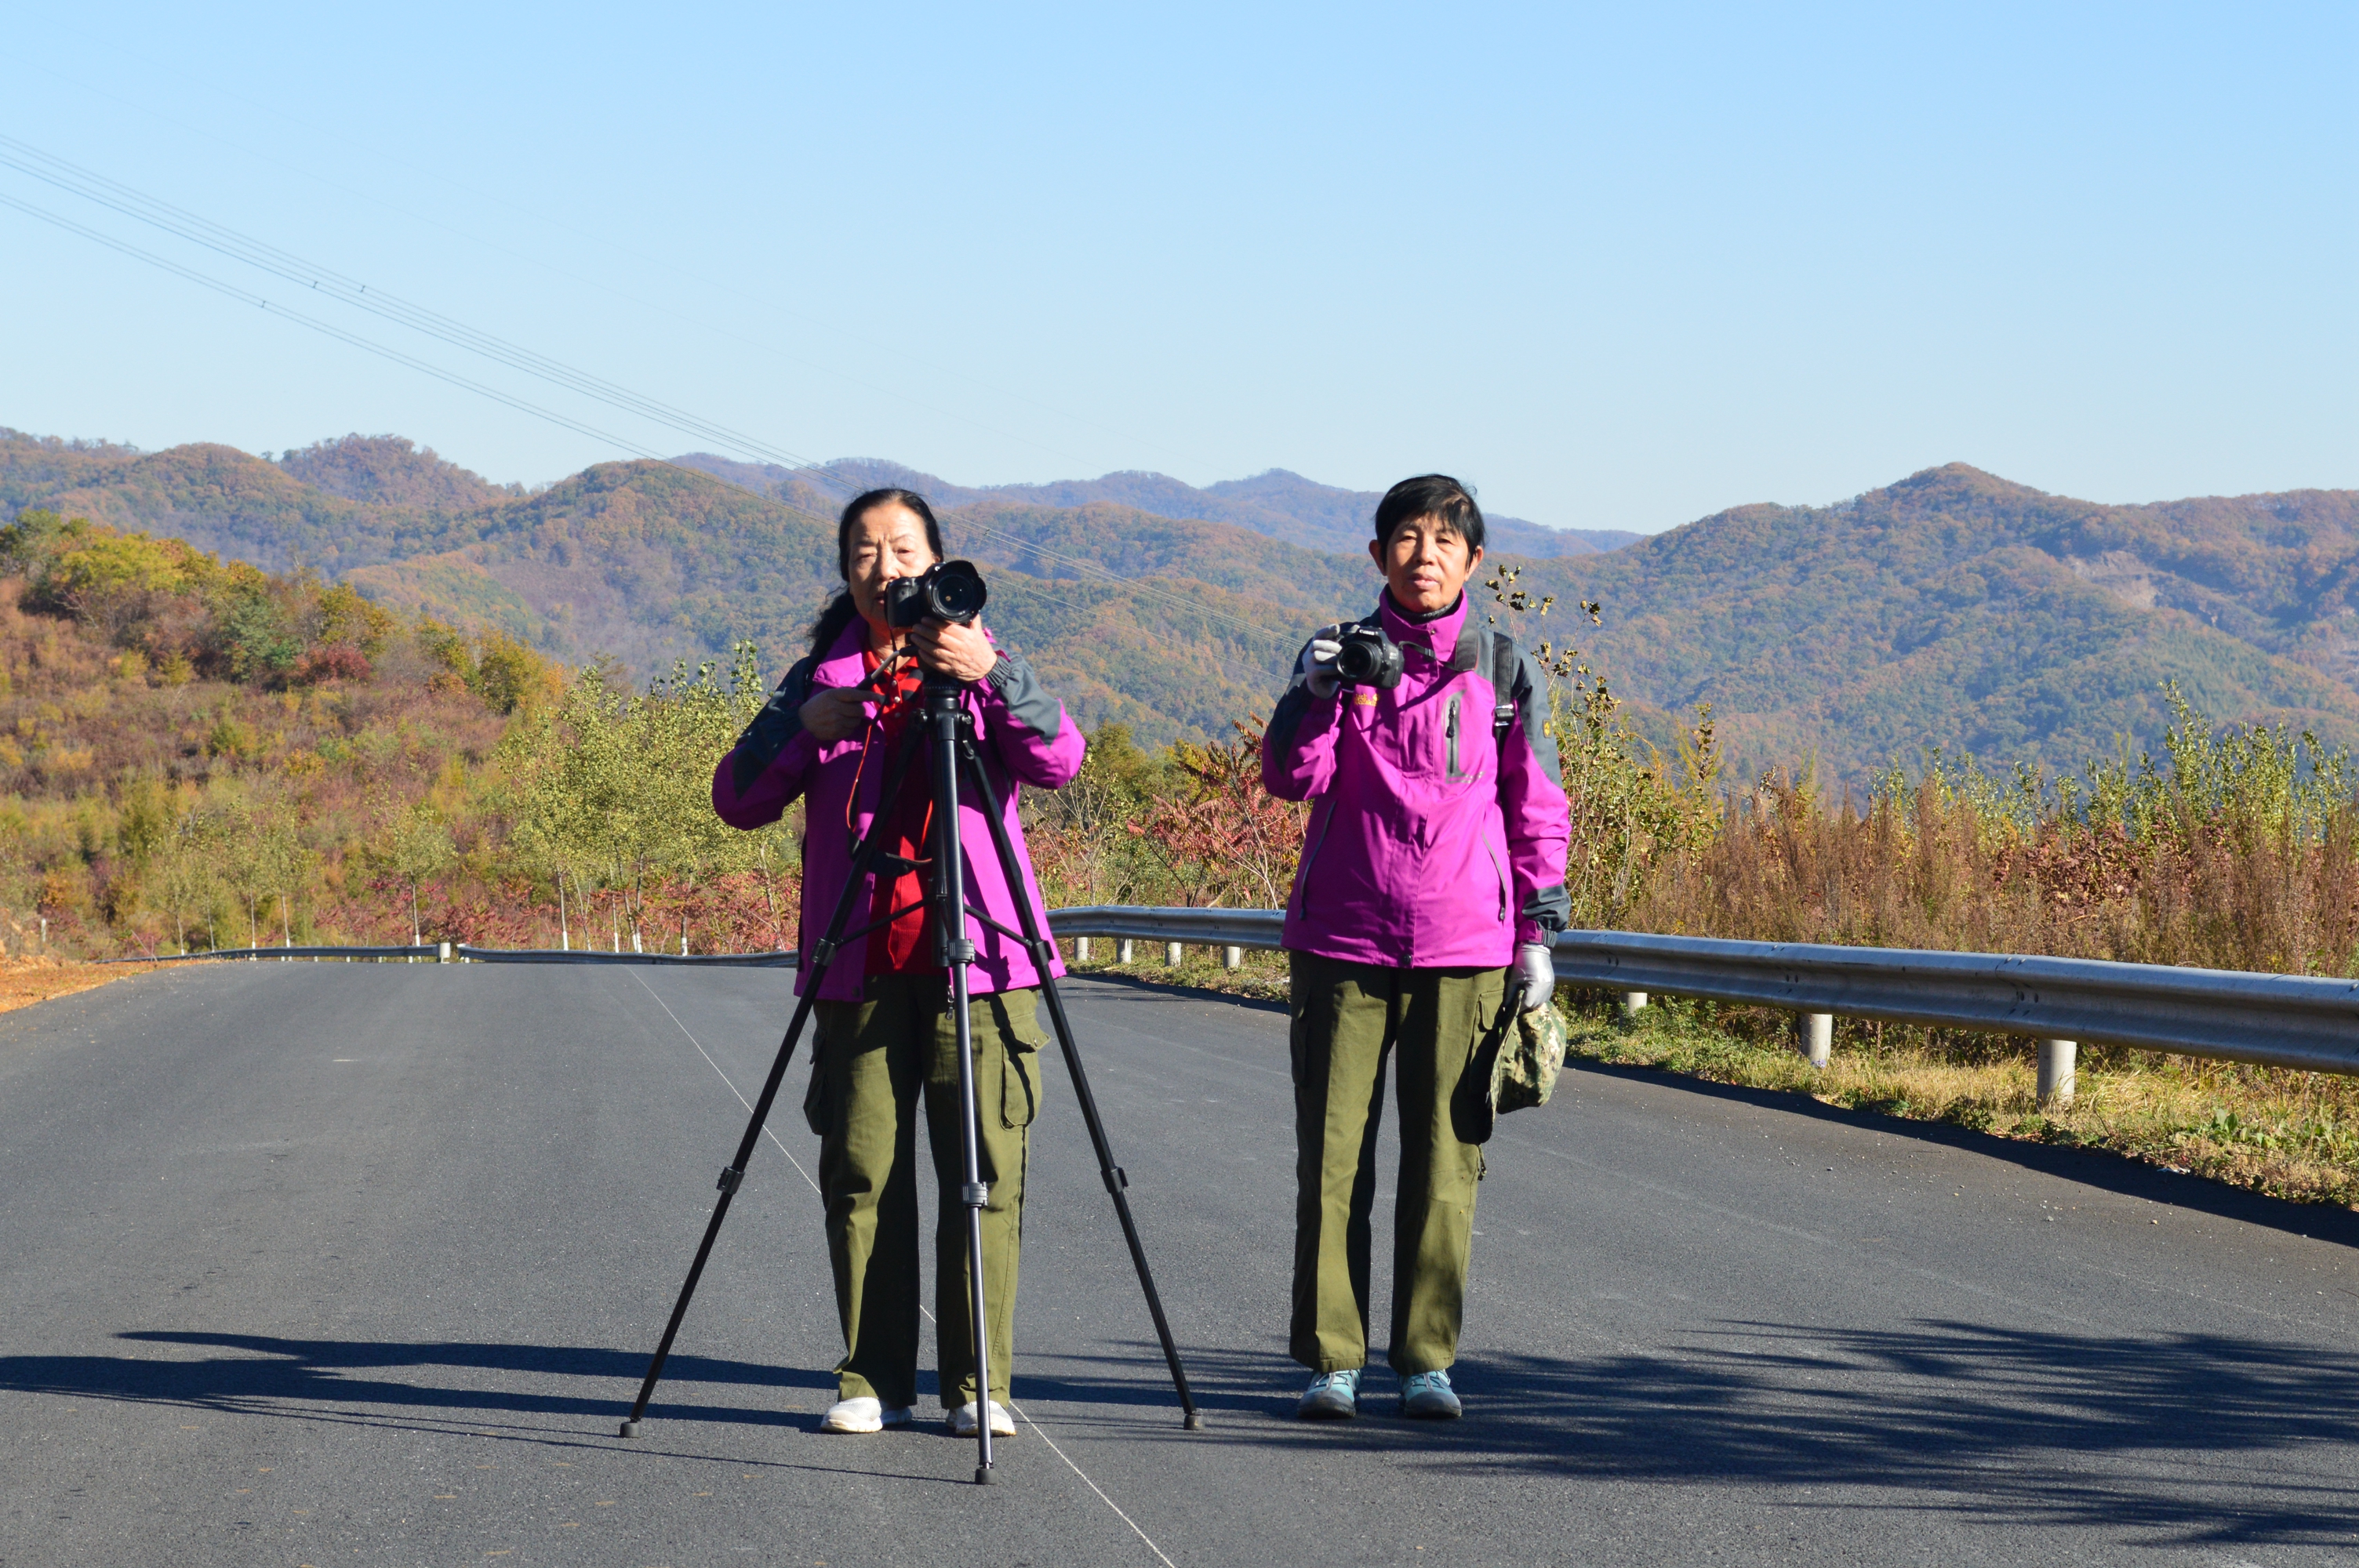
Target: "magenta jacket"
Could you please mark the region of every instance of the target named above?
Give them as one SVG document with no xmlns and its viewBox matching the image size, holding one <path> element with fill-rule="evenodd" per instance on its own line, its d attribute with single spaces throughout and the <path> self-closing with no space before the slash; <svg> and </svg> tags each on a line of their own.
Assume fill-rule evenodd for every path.
<svg viewBox="0 0 2359 1568">
<path fill-rule="evenodd" d="M 1336 959 L 1394 968 L 1501 968 L 1513 961 L 1516 946 L 1570 924 L 1564 883 L 1570 826 L 1542 674 L 1507 639 L 1474 623 L 1463 595 L 1455 610 L 1422 625 L 1402 616 L 1386 593 L 1378 611 L 1384 631 L 1404 650 L 1403 679 L 1390 690 L 1346 687 L 1322 700 L 1299 674 L 1268 723 L 1262 757 L 1264 784 L 1277 798 L 1315 801 L 1283 931 L 1284 946 Z M 1512 660 L 1505 741 L 1495 741 L 1499 688 L 1494 659 Z"/>
<path fill-rule="evenodd" d="M 859 738 L 822 745 L 802 728 L 798 710 L 816 688 L 854 685 L 863 678 L 865 624 L 856 619 L 824 656 L 808 656 L 795 665 L 715 773 L 712 796 L 719 816 L 734 827 L 751 829 L 776 821 L 798 796 L 807 801 L 797 995 L 805 991 L 812 955 L 852 868 L 846 806 L 858 773 L 858 800 L 850 802 L 852 829 L 864 834 L 877 808 L 886 772 L 881 741 L 864 769 Z M 972 687 L 965 700 L 1019 860 L 1027 895 L 1042 910 L 1016 809 L 1017 785 L 1059 789 L 1075 775 L 1084 756 L 1084 739 L 1058 701 L 1047 696 L 1021 658 L 1003 648 L 990 675 Z M 961 827 L 968 895 L 973 904 L 1012 929 L 1022 929 L 978 798 L 962 792 Z M 971 918 L 968 931 L 979 952 L 969 976 L 973 992 L 985 994 L 1037 986 L 1040 978 L 1021 944 Z M 827 1001 L 862 998 L 865 940 L 850 945 L 829 968 L 820 996 Z M 874 895 L 874 875 L 865 877 L 851 918 L 855 928 L 868 920 Z M 913 723 L 905 743 L 922 744 L 923 731 Z M 911 773 L 922 779 L 927 760 L 920 755 Z M 1051 973 L 1063 975 L 1061 962 L 1052 957 Z"/>
</svg>

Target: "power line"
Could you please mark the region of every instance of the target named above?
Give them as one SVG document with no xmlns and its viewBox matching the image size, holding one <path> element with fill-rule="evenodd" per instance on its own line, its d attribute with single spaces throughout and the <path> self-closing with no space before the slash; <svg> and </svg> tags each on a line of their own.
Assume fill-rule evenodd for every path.
<svg viewBox="0 0 2359 1568">
<path fill-rule="evenodd" d="M 0 134 L 0 148 L 17 149 L 96 185 L 95 192 L 0 151 L 0 163 L 238 261 L 365 310 L 609 405 L 788 467 L 792 473 L 828 473 L 826 466 L 769 446 L 390 295 L 143 194 Z M 652 449 L 375 341 L 2 192 L 0 203 L 239 301 L 265 309 L 348 344 L 559 426 L 675 468 L 685 468 Z M 1013 547 L 1172 608 L 1234 627 L 1259 641 L 1281 646 L 1285 639 L 1264 627 L 1126 578 L 1104 567 L 969 518 L 962 524 Z M 766 500 L 825 526 L 833 522 L 772 493 Z"/>
</svg>

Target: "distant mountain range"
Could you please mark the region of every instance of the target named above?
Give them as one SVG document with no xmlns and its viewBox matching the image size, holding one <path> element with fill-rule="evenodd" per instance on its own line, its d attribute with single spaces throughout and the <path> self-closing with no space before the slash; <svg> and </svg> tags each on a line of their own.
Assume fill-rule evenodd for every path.
<svg viewBox="0 0 2359 1568">
<path fill-rule="evenodd" d="M 690 453 L 671 460 L 767 494 L 799 483 L 841 502 L 869 489 L 895 486 L 917 491 L 940 509 L 1000 502 L 1038 508 L 1070 509 L 1104 503 L 1164 517 L 1231 523 L 1302 547 L 1342 554 L 1364 554 L 1381 492 L 1349 491 L 1321 484 L 1281 469 L 1200 489 L 1161 474 L 1135 470 L 1107 474 L 1096 480 L 966 488 L 887 460 L 846 459 L 803 470 L 742 463 L 703 453 Z M 1628 531 L 1559 529 L 1490 512 L 1484 516 L 1490 549 L 1537 557 L 1585 555 L 1613 550 L 1646 536 Z"/>
<path fill-rule="evenodd" d="M 753 637 L 781 669 L 834 581 L 832 519 L 845 495 L 877 483 L 906 482 L 940 500 L 951 547 L 990 567 L 993 626 L 1025 649 L 1087 728 L 1120 719 L 1149 743 L 1220 732 L 1230 719 L 1266 709 L 1308 626 L 1367 608 L 1377 584 L 1362 543 L 1373 498 L 1277 473 L 1199 491 L 1148 474 L 1049 486 L 962 489 L 882 462 L 742 472 L 714 458 L 602 465 L 530 494 L 484 481 L 397 438 L 327 441 L 272 462 L 219 445 L 152 452 L 0 432 L 0 515 L 34 503 L 163 534 L 277 568 L 299 560 L 391 603 L 498 623 L 572 660 L 610 653 L 644 676 Z M 1574 638 L 1666 745 L 1692 703 L 1712 701 L 1742 771 L 1816 757 L 1823 779 L 1850 782 L 1931 745 L 2059 767 L 2159 740 L 2165 677 L 2219 719 L 2282 720 L 2359 745 L 2359 491 L 2321 491 L 2116 507 L 2049 495 L 1952 464 L 1830 507 L 1743 506 L 1609 551 L 1521 557 L 1527 589 L 1604 601 L 1602 629 L 1559 611 L 1540 629 Z M 1511 562 L 1509 520 L 1491 519 L 1495 557 Z"/>
</svg>

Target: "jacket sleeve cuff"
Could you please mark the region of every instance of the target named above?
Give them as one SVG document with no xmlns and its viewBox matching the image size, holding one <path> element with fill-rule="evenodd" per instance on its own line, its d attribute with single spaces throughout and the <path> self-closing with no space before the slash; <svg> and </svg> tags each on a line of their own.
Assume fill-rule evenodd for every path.
<svg viewBox="0 0 2359 1568">
<path fill-rule="evenodd" d="M 1046 693 L 1026 662 L 1003 648 L 983 683 L 1000 700 L 1011 719 L 1029 730 L 1044 741 L 1055 741 L 1063 726 L 1064 711 L 1060 703 Z"/>
</svg>

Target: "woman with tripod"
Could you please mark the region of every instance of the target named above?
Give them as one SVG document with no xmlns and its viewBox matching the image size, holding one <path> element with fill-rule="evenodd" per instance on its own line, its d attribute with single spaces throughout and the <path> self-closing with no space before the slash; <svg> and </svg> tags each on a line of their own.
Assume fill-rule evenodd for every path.
<svg viewBox="0 0 2359 1568">
<path fill-rule="evenodd" d="M 852 847 L 873 829 L 884 837 L 853 906 L 853 938 L 827 967 L 814 1011 L 819 1030 L 805 1117 L 821 1140 L 820 1179 L 845 1353 L 822 1431 L 864 1433 L 912 1420 L 919 1331 L 915 1120 L 922 1100 L 940 1204 L 935 1235 L 940 1391 L 953 1433 L 973 1436 L 984 1400 L 994 1434 L 1013 1435 L 1006 1398 L 1029 1127 L 1040 1106 L 1038 974 L 1022 945 L 980 919 L 966 922 L 976 950 L 969 973 L 981 1175 L 989 1191 L 981 1217 L 991 1389 L 976 1389 L 961 1182 L 964 1131 L 957 1051 L 939 917 L 925 897 L 934 785 L 914 708 L 924 675 L 957 681 L 984 764 L 1004 775 L 1002 816 L 1026 886 L 1011 890 L 995 856 L 971 851 L 963 857 L 969 902 L 1000 927 L 1019 928 L 1015 898 L 1040 906 L 1016 813 L 1016 784 L 1059 789 L 1079 771 L 1085 746 L 1079 729 L 1018 656 L 997 647 L 981 625 L 927 619 L 905 630 L 886 614 L 887 584 L 921 575 L 944 557 L 940 527 L 925 500 L 907 489 L 882 489 L 854 498 L 839 521 L 839 568 L 846 585 L 819 618 L 810 646 L 714 773 L 713 805 L 723 820 L 744 829 L 776 822 L 796 798 L 807 801 L 798 995 L 810 976 L 814 944 L 853 871 Z M 960 798 L 961 841 L 972 847 L 992 842 L 980 800 Z"/>
</svg>

